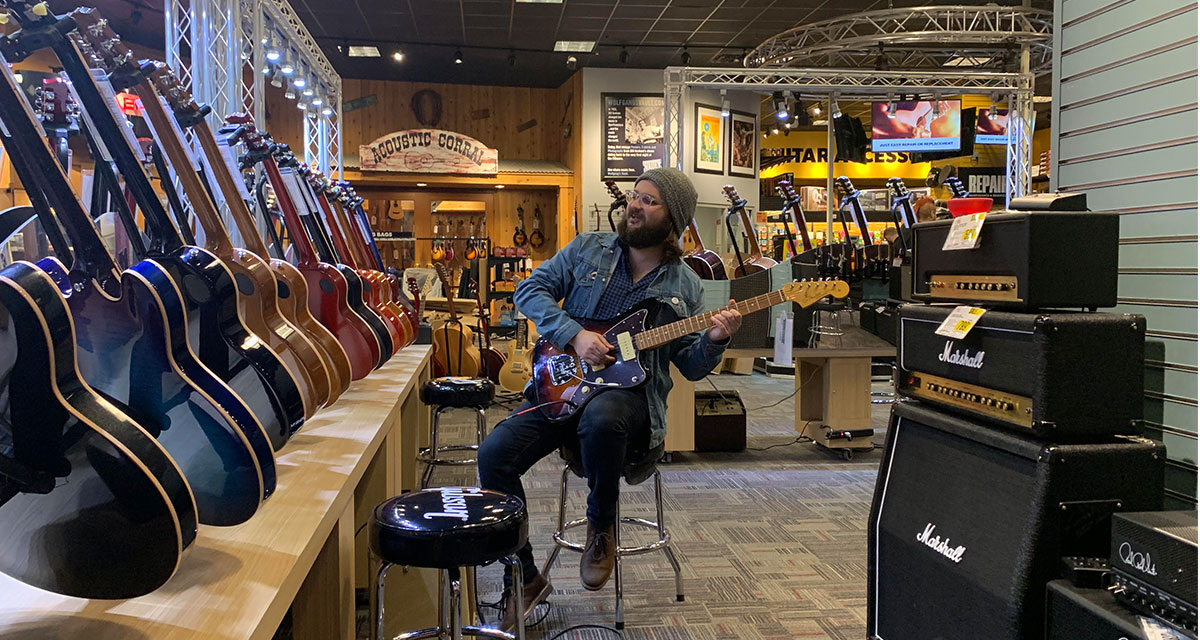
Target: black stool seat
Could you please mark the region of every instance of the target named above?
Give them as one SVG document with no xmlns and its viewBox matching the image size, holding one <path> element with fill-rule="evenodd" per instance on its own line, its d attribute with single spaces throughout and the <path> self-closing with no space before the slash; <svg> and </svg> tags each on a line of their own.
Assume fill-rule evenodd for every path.
<svg viewBox="0 0 1200 640">
<path fill-rule="evenodd" d="M 470 487 L 442 487 L 417 491 L 389 499 L 375 508 L 370 526 L 370 544 L 372 552 L 384 560 L 394 564 L 441 569 L 481 565 L 509 556 L 526 543 L 528 535 L 528 525 L 525 505 L 518 497 L 498 492 Z"/>
<path fill-rule="evenodd" d="M 661 443 L 652 448 L 640 447 L 630 447 L 626 452 L 623 471 L 623 476 L 628 484 L 632 486 L 640 484 L 653 475 L 658 461 L 663 457 L 665 450 L 665 443 Z M 584 478 L 584 470 L 581 453 L 578 448 L 579 444 L 575 442 L 560 449 L 560 455 L 572 472 L 578 477 Z"/>
<path fill-rule="evenodd" d="M 491 381 L 486 378 L 482 379 L 458 377 L 439 377 L 425 383 L 420 392 L 420 399 L 424 404 L 446 407 L 466 408 L 471 407 L 485 407 L 489 405 L 494 397 L 495 390 Z"/>
</svg>

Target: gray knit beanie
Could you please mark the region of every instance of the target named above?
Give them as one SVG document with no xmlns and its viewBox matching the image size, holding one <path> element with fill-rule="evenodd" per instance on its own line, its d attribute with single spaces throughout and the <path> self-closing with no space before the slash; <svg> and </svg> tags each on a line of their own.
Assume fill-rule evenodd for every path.
<svg viewBox="0 0 1200 640">
<path fill-rule="evenodd" d="M 666 207 L 671 219 L 675 232 L 681 236 L 694 216 L 698 199 L 698 195 L 690 179 L 682 172 L 673 168 L 668 167 L 654 169 L 647 171 L 638 178 L 637 182 L 645 180 L 654 184 L 659 190 L 662 201 Z"/>
</svg>

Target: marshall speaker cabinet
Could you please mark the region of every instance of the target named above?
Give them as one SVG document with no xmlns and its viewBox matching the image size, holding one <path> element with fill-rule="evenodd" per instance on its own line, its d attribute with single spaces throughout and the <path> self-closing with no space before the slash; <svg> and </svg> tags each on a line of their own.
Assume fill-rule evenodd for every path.
<svg viewBox="0 0 1200 640">
<path fill-rule="evenodd" d="M 914 246 L 912 269 L 913 297 L 918 300 L 967 302 L 1021 310 L 1052 308 L 1091 308 L 1110 307 L 1116 305 L 1119 216 L 1114 213 L 1023 212 L 989 215 L 982 226 L 979 245 L 976 249 L 943 251 L 942 247 L 952 224 L 951 220 L 925 222 L 913 226 Z"/>
<path fill-rule="evenodd" d="M 1138 437 L 1116 436 L 1091 444 L 1053 444 L 1022 434 L 990 428 L 909 401 L 894 404 L 889 433 L 878 476 L 868 524 L 868 636 L 880 640 L 1032 640 L 1044 637 L 1045 584 L 1055 577 L 1062 556 L 1106 557 L 1113 512 L 1161 509 L 1165 451 L 1162 444 Z"/>
<path fill-rule="evenodd" d="M 1076 440 L 1098 436 L 1139 433 L 1142 424 L 1145 318 L 1139 315 L 1100 313 L 1054 313 L 1032 314 L 991 311 L 984 313 L 971 331 L 959 341 L 934 333 L 953 308 L 915 304 L 901 306 L 896 387 L 899 393 L 1007 427 L 1058 440 Z"/>
</svg>

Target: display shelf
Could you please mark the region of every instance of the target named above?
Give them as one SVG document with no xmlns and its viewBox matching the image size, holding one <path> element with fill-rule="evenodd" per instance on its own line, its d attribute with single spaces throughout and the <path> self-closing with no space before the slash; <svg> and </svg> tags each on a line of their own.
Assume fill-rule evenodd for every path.
<svg viewBox="0 0 1200 640">
<path fill-rule="evenodd" d="M 296 638 L 354 639 L 354 563 L 365 561 L 365 536 L 354 537 L 377 501 L 416 487 L 418 472 L 415 457 L 421 433 L 429 428 L 429 407 L 420 402 L 416 393 L 429 377 L 430 345 L 415 345 L 405 348 L 369 377 L 356 382 L 332 407 L 320 411 L 277 453 L 278 489 L 249 521 L 234 527 L 201 527 L 195 543 L 186 551 L 175 575 L 161 588 L 143 597 L 117 601 L 84 600 L 52 594 L 0 574 L 0 638 L 87 638 L 91 640 L 270 640 L 291 606 Z M 379 490 L 365 501 L 358 496 L 368 482 Z"/>
</svg>

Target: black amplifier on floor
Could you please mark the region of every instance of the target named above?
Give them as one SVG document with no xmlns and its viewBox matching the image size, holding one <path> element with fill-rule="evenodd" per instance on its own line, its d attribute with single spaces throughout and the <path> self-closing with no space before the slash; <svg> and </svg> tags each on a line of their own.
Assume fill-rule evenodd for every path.
<svg viewBox="0 0 1200 640">
<path fill-rule="evenodd" d="M 719 392 L 715 390 L 708 391 L 696 390 L 695 395 L 695 435 L 694 450 L 700 452 L 729 451 L 744 451 L 746 447 L 746 410 L 737 391 L 725 390 Z"/>
<path fill-rule="evenodd" d="M 902 395 L 927 401 L 1008 427 L 1062 440 L 1105 435 L 1139 433 L 1142 425 L 1144 368 L 1145 318 L 1139 315 L 1100 313 L 1054 313 L 1032 314 L 987 310 L 964 338 L 959 341 L 934 333 L 953 307 L 911 304 L 900 306 L 896 389 Z"/>
<path fill-rule="evenodd" d="M 1197 630 L 1197 511 L 1170 511 L 1119 514 L 1113 517 L 1110 561 L 1114 593 L 1120 602 L 1184 631 L 1195 639 Z"/>
<path fill-rule="evenodd" d="M 1064 580 L 1056 580 L 1047 584 L 1046 640 L 1150 640 L 1144 633 L 1135 614 L 1116 602 L 1111 593 L 1104 589 L 1079 588 Z"/>
<path fill-rule="evenodd" d="M 994 429 L 917 403 L 895 403 L 868 521 L 867 636 L 885 640 L 1040 640 L 1044 633 L 1045 584 L 1057 577 L 1063 556 L 1103 557 L 1108 550 L 1112 512 L 1161 508 L 1165 453 L 1164 445 L 1144 438 L 1119 436 L 1085 444 L 1051 444 L 1023 434 Z"/>
<path fill-rule="evenodd" d="M 980 245 L 974 249 L 946 251 L 942 249 L 953 220 L 932 221 L 913 225 L 914 247 L 912 267 L 913 298 L 926 301 L 952 301 L 1026 310 L 1049 308 L 1095 308 L 1116 306 L 1119 216 L 1114 213 L 1023 212 L 988 215 L 980 232 Z"/>
</svg>

